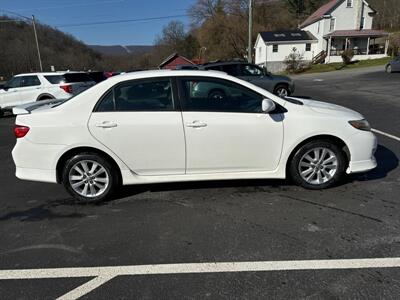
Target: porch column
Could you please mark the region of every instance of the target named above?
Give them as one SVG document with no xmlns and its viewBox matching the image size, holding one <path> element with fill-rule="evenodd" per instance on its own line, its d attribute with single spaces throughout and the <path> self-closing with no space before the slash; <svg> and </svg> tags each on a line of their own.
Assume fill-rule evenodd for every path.
<svg viewBox="0 0 400 300">
<path fill-rule="evenodd" d="M 328 50 L 327 55 L 328 57 L 328 61 L 330 61 L 331 52 L 331 48 L 332 38 L 330 35 L 328 42 Z"/>
<path fill-rule="evenodd" d="M 349 49 L 348 48 L 348 40 L 349 40 L 346 36 L 345 43 L 345 50 Z"/>
<path fill-rule="evenodd" d="M 367 46 L 367 50 L 366 54 L 369 55 L 370 41 L 370 37 L 368 37 Z"/>
<path fill-rule="evenodd" d="M 385 47 L 385 53 L 383 54 L 388 55 L 389 41 L 389 37 L 386 38 Z"/>
</svg>

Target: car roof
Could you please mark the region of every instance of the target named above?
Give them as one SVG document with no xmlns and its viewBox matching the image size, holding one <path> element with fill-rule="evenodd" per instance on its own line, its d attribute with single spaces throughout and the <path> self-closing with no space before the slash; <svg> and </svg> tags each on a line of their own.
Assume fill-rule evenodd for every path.
<svg viewBox="0 0 400 300">
<path fill-rule="evenodd" d="M 230 76 L 226 73 L 221 71 L 207 70 L 150 70 L 146 71 L 140 71 L 132 73 L 128 73 L 122 74 L 109 78 L 110 81 L 112 79 L 118 81 L 121 79 L 127 80 L 132 79 L 148 78 L 155 77 L 167 77 L 174 76 L 172 77 L 181 76 L 196 76 L 221 77 L 225 77 Z"/>
<path fill-rule="evenodd" d="M 56 72 L 42 72 L 28 73 L 24 73 L 15 75 L 15 77 L 24 76 L 33 76 L 38 75 L 47 76 L 51 76 L 51 75 L 55 76 L 59 75 L 59 76 L 67 74 L 87 74 L 86 72 L 80 71 L 58 71 Z"/>
</svg>

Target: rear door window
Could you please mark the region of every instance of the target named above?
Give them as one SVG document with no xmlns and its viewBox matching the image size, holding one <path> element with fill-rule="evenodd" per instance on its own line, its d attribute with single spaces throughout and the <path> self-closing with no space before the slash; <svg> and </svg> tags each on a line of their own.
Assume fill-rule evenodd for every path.
<svg viewBox="0 0 400 300">
<path fill-rule="evenodd" d="M 133 111 L 170 111 L 174 110 L 172 90 L 172 85 L 170 79 L 161 78 L 159 79 L 139 80 L 122 83 L 118 85 L 108 92 L 101 100 L 95 110 L 97 112 L 101 112 L 118 111 L 122 112 Z"/>
<path fill-rule="evenodd" d="M 66 83 L 70 83 L 85 82 L 89 82 L 94 80 L 87 74 L 85 73 L 68 73 L 64 75 L 64 77 L 66 81 Z"/>
<path fill-rule="evenodd" d="M 88 75 L 84 73 L 67 73 L 69 74 L 59 75 L 49 75 L 44 77 L 52 84 L 70 83 L 85 82 L 90 82 L 94 80 Z"/>
<path fill-rule="evenodd" d="M 226 65 L 222 65 L 222 71 L 228 74 L 228 75 L 235 76 L 239 76 L 238 71 L 238 65 L 236 64 L 230 64 Z"/>
<path fill-rule="evenodd" d="M 24 76 L 22 77 L 21 78 L 21 86 L 23 87 L 38 86 L 42 84 L 37 76 Z"/>
</svg>

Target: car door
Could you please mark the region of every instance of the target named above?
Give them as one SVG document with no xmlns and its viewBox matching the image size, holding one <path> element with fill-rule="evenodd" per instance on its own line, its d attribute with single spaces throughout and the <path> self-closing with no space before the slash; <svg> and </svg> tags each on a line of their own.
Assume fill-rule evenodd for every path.
<svg viewBox="0 0 400 300">
<path fill-rule="evenodd" d="M 136 80 L 119 83 L 105 94 L 96 107 L 89 120 L 89 130 L 96 139 L 113 152 L 135 173 L 139 175 L 177 175 L 185 173 L 185 145 L 181 111 L 176 101 L 172 80 L 168 78 L 155 78 L 143 80 Z"/>
<path fill-rule="evenodd" d="M 273 92 L 274 85 L 273 82 L 269 76 L 265 74 L 264 70 L 261 68 L 257 66 L 249 64 L 240 64 L 239 67 L 238 73 L 238 77 L 271 92 Z"/>
<path fill-rule="evenodd" d="M 202 77 L 182 77 L 179 79 L 180 95 L 183 108 L 183 118 L 186 140 L 187 165 L 186 174 L 193 174 L 272 171 L 277 168 L 281 155 L 283 140 L 283 113 L 267 114 L 262 112 L 262 104 L 263 96 L 238 84 L 225 80 Z M 218 91 L 214 89 L 219 86 Z"/>
<path fill-rule="evenodd" d="M 17 76 L 18 77 L 13 77 L 11 80 L 6 83 L 2 90 L 0 90 L 0 107 L 4 108 L 7 107 L 11 107 L 15 106 L 19 104 L 19 96 L 18 92 L 20 88 L 21 82 L 21 77 Z"/>
<path fill-rule="evenodd" d="M 398 57 L 393 61 L 392 66 L 392 71 L 399 72 L 400 72 L 400 57 Z"/>
<path fill-rule="evenodd" d="M 21 79 L 21 86 L 18 91 L 18 98 L 19 104 L 29 103 L 32 102 L 36 101 L 41 92 L 41 83 L 37 75 L 30 75 L 28 76 L 22 76 Z"/>
</svg>

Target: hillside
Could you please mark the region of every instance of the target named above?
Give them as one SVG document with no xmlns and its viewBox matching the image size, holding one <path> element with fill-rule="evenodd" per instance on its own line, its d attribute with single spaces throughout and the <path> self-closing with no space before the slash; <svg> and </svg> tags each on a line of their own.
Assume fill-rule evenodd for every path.
<svg viewBox="0 0 400 300">
<path fill-rule="evenodd" d="M 51 27 L 43 24 L 37 24 L 37 29 L 44 71 L 49 71 L 52 65 L 58 70 L 73 69 L 77 70 L 84 69 L 95 69 L 100 67 L 102 63 L 102 55 L 89 48 L 83 43 L 73 37 Z M 39 71 L 39 66 L 32 24 L 20 21 L 18 22 L 0 22 L 0 76 L 5 76 L 7 79 L 10 75 L 24 72 Z M 8 17 L 0 16 L 0 20 L 5 20 L 12 21 Z"/>
<path fill-rule="evenodd" d="M 153 46 L 137 45 L 126 45 L 128 46 L 118 45 L 105 46 L 99 45 L 89 45 L 90 48 L 95 51 L 102 54 L 106 55 L 119 56 L 123 55 L 136 54 L 140 55 L 148 53 L 150 53 L 154 48 Z"/>
</svg>

